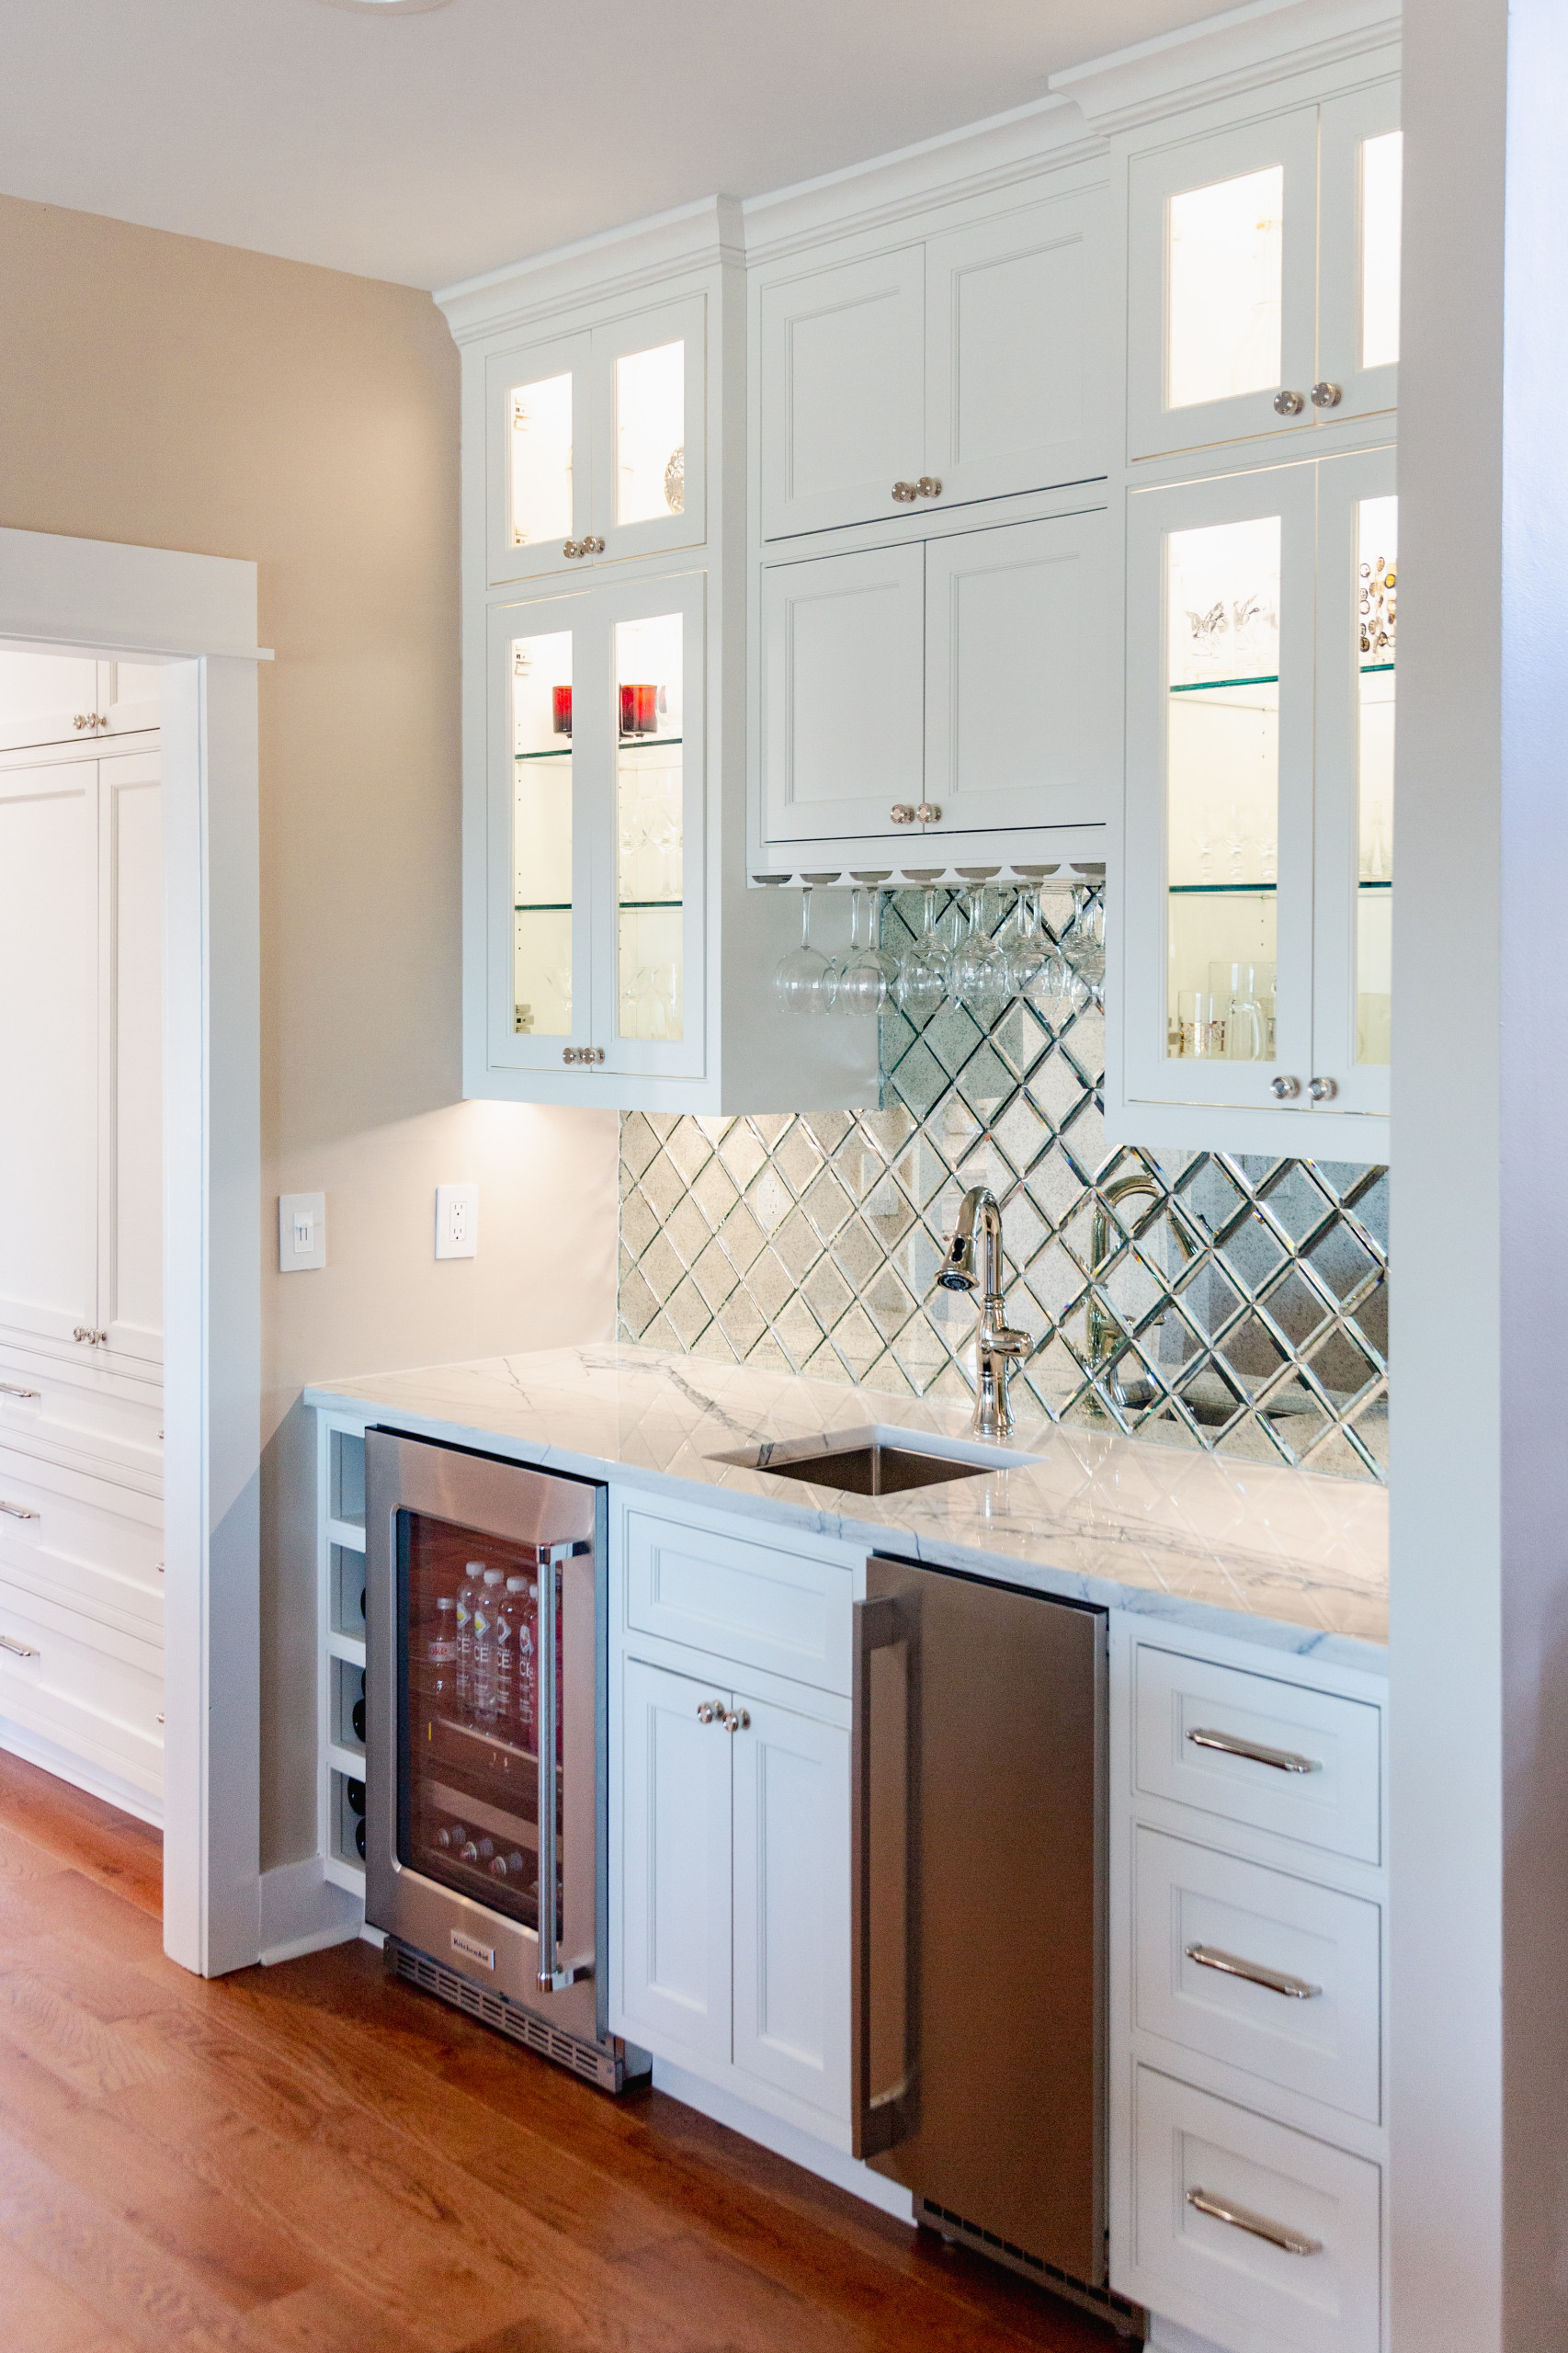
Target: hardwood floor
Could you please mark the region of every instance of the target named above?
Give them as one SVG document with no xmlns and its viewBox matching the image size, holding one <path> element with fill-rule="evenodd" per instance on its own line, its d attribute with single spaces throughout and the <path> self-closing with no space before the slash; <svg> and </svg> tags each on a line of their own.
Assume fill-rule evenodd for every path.
<svg viewBox="0 0 1568 2353">
<path fill-rule="evenodd" d="M 388 1978 L 365 1943 L 205 1984 L 165 1960 L 160 1945 L 157 1834 L 3 1754 L 0 1757 L 0 2338 L 22 2353 L 1109 2353 L 1113 2331 L 962 2251 L 949 2253 L 655 2092 L 615 2102 Z"/>
</svg>

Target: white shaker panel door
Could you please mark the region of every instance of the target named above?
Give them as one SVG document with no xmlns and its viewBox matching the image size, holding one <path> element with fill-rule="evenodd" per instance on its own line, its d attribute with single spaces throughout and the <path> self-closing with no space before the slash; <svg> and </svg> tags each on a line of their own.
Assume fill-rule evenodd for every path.
<svg viewBox="0 0 1568 2353">
<path fill-rule="evenodd" d="M 101 764 L 100 907 L 108 982 L 102 996 L 101 1061 L 100 1312 L 110 1348 L 157 1363 L 162 1358 L 161 847 L 159 765 L 156 754 L 133 754 Z"/>
<path fill-rule="evenodd" d="M 117 660 L 98 665 L 98 711 L 108 722 L 110 734 L 145 732 L 157 729 L 161 722 L 161 665 L 138 664 Z"/>
<path fill-rule="evenodd" d="M 1060 198 L 931 239 L 926 253 L 927 456 L 930 472 L 942 482 L 941 504 L 1029 491 L 1107 474 L 1111 437 L 1105 378 L 1103 239 L 1107 196 L 1101 188 Z"/>
<path fill-rule="evenodd" d="M 924 550 L 916 544 L 768 567 L 763 573 L 763 794 L 767 838 L 775 843 L 888 833 L 894 806 L 915 807 L 923 796 Z"/>
<path fill-rule="evenodd" d="M 95 733 L 94 719 L 106 707 L 97 701 L 99 665 L 91 656 L 7 653 L 0 654 L 0 750 L 79 740 Z"/>
<path fill-rule="evenodd" d="M 0 1326 L 66 1341 L 97 1324 L 97 763 L 87 759 L 8 771 L 0 776 L 0 1097 L 10 1148 L 0 1152 Z"/>
<path fill-rule="evenodd" d="M 925 468 L 924 253 L 917 244 L 867 260 L 832 267 L 764 288 L 761 295 L 761 535 L 768 539 L 898 514 L 908 502 L 893 498 L 893 483 L 916 483 Z"/>
<path fill-rule="evenodd" d="M 624 1670 L 622 1981 L 625 2031 L 658 2051 L 727 2067 L 731 2047 L 731 1741 L 719 1720 L 729 1696 L 716 1688 L 629 1659 Z M 715 1711 L 706 1722 L 699 1712 L 704 1707 Z"/>
<path fill-rule="evenodd" d="M 1108 515 L 1101 510 L 931 540 L 926 550 L 926 798 L 943 811 L 937 831 L 1105 822 L 1115 782 L 1115 728 L 1107 621 L 1110 536 Z"/>
<path fill-rule="evenodd" d="M 736 1694 L 733 1711 L 747 1718 L 728 1739 L 734 1754 L 734 2065 L 845 2121 L 849 2114 L 850 1883 L 848 1735 L 844 1730 Z"/>
</svg>

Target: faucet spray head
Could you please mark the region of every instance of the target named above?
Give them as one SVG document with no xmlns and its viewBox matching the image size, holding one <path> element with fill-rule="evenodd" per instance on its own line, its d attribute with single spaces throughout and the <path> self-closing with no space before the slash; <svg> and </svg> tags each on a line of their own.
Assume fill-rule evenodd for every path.
<svg viewBox="0 0 1568 2353">
<path fill-rule="evenodd" d="M 974 1290 L 977 1286 L 974 1260 L 974 1235 L 977 1210 L 983 1198 L 988 1198 L 978 1188 L 966 1193 L 960 1207 L 953 1233 L 948 1237 L 946 1259 L 937 1276 L 937 1283 L 947 1290 L 961 1293 Z"/>
</svg>

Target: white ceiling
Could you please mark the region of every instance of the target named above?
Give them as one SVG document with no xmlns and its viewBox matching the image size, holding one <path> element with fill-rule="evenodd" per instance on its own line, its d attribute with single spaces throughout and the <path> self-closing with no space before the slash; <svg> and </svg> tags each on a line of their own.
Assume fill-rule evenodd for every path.
<svg viewBox="0 0 1568 2353">
<path fill-rule="evenodd" d="M 742 197 L 792 183 L 1043 96 L 1050 74 L 1210 13 L 1198 0 L 459 0 L 432 13 L 383 16 L 290 0 L 0 0 L 0 190 L 420 287 L 437 287 L 597 230 L 717 191 Z"/>
</svg>

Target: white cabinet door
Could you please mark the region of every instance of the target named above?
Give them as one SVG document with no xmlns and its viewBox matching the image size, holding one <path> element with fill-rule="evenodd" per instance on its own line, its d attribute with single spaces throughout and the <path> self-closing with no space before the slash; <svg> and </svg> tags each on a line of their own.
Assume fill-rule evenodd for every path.
<svg viewBox="0 0 1568 2353">
<path fill-rule="evenodd" d="M 869 260 L 832 266 L 764 287 L 761 297 L 761 529 L 764 540 L 900 513 L 892 484 L 916 482 L 926 467 L 925 262 L 923 246 L 912 244 Z"/>
<path fill-rule="evenodd" d="M 105 707 L 98 702 L 100 667 L 91 656 L 0 653 L 0 750 L 74 741 L 95 732 L 95 717 Z"/>
<path fill-rule="evenodd" d="M 1116 781 L 1108 587 L 1110 525 L 1106 510 L 964 534 L 928 542 L 926 551 L 926 799 L 942 811 L 936 831 L 1105 822 Z"/>
<path fill-rule="evenodd" d="M 158 665 L 115 660 L 99 665 L 98 713 L 108 722 L 107 732 L 112 735 L 157 730 L 161 722 L 161 671 Z"/>
<path fill-rule="evenodd" d="M 1337 387 L 1340 396 L 1327 415 L 1347 416 L 1392 410 L 1397 405 L 1403 158 L 1398 84 L 1391 80 L 1324 103 L 1320 115 L 1320 260 L 1318 378 Z"/>
<path fill-rule="evenodd" d="M 605 543 L 587 559 L 594 563 L 698 545 L 705 539 L 706 299 L 700 295 L 592 330 L 590 360 L 593 447 L 592 532 Z"/>
<path fill-rule="evenodd" d="M 111 1349 L 158 1363 L 162 1358 L 162 1078 L 161 851 L 159 762 L 156 753 L 131 753 L 100 764 L 99 913 L 103 957 L 99 1045 L 101 1166 L 99 1187 L 99 1320 Z"/>
<path fill-rule="evenodd" d="M 1290 430 L 1315 420 L 1309 396 L 1316 378 L 1318 109 L 1312 106 L 1135 156 L 1130 165 L 1128 280 L 1128 449 L 1131 458 Z M 1281 416 L 1274 404 L 1279 393 L 1299 396 L 1301 407 Z"/>
<path fill-rule="evenodd" d="M 87 759 L 0 773 L 0 1100 L 10 1146 L 0 1153 L 0 1324 L 63 1341 L 97 1323 L 98 1063 L 98 767 Z"/>
<path fill-rule="evenodd" d="M 734 1769 L 733 2058 L 736 2066 L 845 2121 L 849 2114 L 849 1745 L 846 1732 L 736 1693 L 732 1707 L 747 1719 L 729 1740 Z"/>
<path fill-rule="evenodd" d="M 686 2051 L 710 2068 L 728 2065 L 731 2053 L 731 1786 L 733 1741 L 716 1716 L 705 1722 L 698 1711 L 727 1704 L 728 1695 L 711 1686 L 629 1659 L 624 1665 L 622 1754 L 622 2002 L 626 2032 L 661 2051 Z"/>
<path fill-rule="evenodd" d="M 765 822 L 767 839 L 777 843 L 887 834 L 895 804 L 913 808 L 924 797 L 924 549 L 917 543 L 765 568 L 762 590 L 763 686 L 761 733 Z"/>
<path fill-rule="evenodd" d="M 1104 189 L 1070 194 L 930 239 L 926 248 L 926 472 L 942 481 L 941 504 L 1002 495 L 1102 476 L 1108 471 L 1110 433 L 1104 369 Z"/>
<path fill-rule="evenodd" d="M 568 544 L 576 547 L 589 531 L 592 512 L 590 341 L 585 333 L 492 354 L 485 363 L 486 520 L 489 580 L 496 585 L 569 567 Z"/>
</svg>

